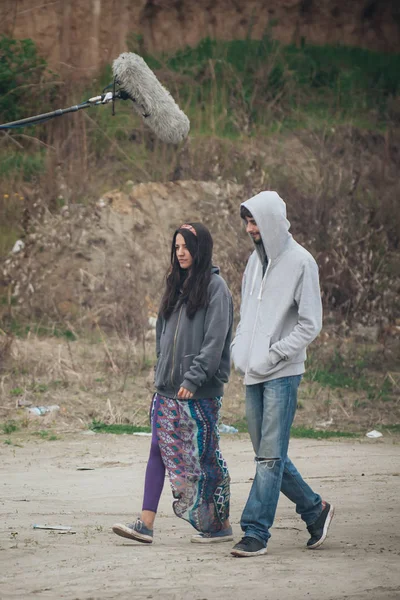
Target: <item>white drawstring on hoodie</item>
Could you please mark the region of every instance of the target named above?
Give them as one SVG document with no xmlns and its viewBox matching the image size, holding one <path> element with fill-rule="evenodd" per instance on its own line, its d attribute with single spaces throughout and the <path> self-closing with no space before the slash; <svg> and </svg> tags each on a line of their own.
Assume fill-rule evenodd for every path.
<svg viewBox="0 0 400 600">
<path fill-rule="evenodd" d="M 253 278 L 251 287 L 250 291 L 250 295 L 252 295 L 254 290 L 255 284 L 257 278 L 259 267 L 259 261 L 257 261 L 256 268 L 255 267 Z"/>
<path fill-rule="evenodd" d="M 259 293 L 257 299 L 260 300 L 262 299 L 262 295 L 265 287 L 266 281 L 266 279 L 270 265 L 270 261 L 269 259 L 268 263 L 264 276 L 263 276 L 261 284 Z"/>
<path fill-rule="evenodd" d="M 266 277 L 270 266 L 270 261 L 268 261 L 268 264 L 264 275 L 261 282 L 259 293 L 257 297 L 258 301 L 262 299 L 262 296 L 265 286 Z M 250 295 L 252 295 L 254 290 L 258 273 L 260 266 L 259 262 L 257 262 L 256 268 L 255 268 L 251 287 L 250 291 Z"/>
</svg>

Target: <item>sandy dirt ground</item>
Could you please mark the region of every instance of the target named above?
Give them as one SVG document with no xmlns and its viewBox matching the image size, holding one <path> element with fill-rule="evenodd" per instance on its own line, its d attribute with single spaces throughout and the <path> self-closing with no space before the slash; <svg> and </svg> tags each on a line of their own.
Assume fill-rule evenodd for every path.
<svg viewBox="0 0 400 600">
<path fill-rule="evenodd" d="M 400 445 L 394 441 L 378 440 L 335 442 L 312 440 L 292 440 L 290 451 L 291 458 L 313 487 L 336 506 L 336 515 L 325 543 L 319 550 L 310 551 L 305 548 L 308 533 L 286 498 L 281 497 L 267 555 L 250 559 L 238 559 L 230 555 L 231 543 L 203 546 L 190 543 L 191 526 L 172 515 L 170 485 L 166 482 L 152 546 L 145 546 L 115 536 L 110 529 L 114 522 L 130 522 L 140 509 L 144 474 L 149 444 L 149 437 L 75 433 L 56 441 L 29 440 L 18 446 L 2 446 L 0 450 L 1 527 L 0 534 L 0 599 L 127 599 L 264 600 L 394 600 L 400 598 Z M 247 497 L 254 471 L 250 442 L 246 435 L 222 436 L 221 445 L 229 465 L 232 479 L 231 515 L 236 542 L 241 536 L 239 522 L 241 510 Z M 33 529 L 33 524 L 73 526 L 74 534 Z"/>
</svg>

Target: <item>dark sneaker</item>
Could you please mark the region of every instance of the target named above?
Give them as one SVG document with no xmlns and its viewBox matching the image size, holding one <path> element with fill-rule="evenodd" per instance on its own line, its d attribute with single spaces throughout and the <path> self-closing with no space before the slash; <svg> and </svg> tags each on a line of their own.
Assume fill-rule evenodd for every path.
<svg viewBox="0 0 400 600">
<path fill-rule="evenodd" d="M 310 549 L 314 549 L 320 547 L 326 539 L 329 527 L 331 522 L 334 515 L 334 506 L 324 501 L 323 500 L 322 505 L 323 509 L 320 515 L 316 521 L 312 524 L 307 527 L 307 529 L 311 536 L 307 543 L 307 547 Z"/>
<path fill-rule="evenodd" d="M 192 543 L 204 543 L 208 544 L 213 543 L 218 543 L 232 541 L 233 539 L 232 528 L 230 527 L 223 530 L 216 532 L 205 532 L 194 535 L 190 538 Z"/>
<path fill-rule="evenodd" d="M 231 552 L 232 555 L 238 557 L 246 557 L 262 555 L 267 553 L 267 548 L 262 542 L 255 538 L 247 536 L 244 536 L 241 541 L 234 546 Z"/>
<path fill-rule="evenodd" d="M 151 544 L 153 540 L 153 530 L 147 528 L 144 524 L 140 518 L 138 518 L 135 523 L 127 525 L 119 524 L 115 524 L 112 528 L 113 532 L 120 536 L 137 541 L 144 543 Z"/>
</svg>

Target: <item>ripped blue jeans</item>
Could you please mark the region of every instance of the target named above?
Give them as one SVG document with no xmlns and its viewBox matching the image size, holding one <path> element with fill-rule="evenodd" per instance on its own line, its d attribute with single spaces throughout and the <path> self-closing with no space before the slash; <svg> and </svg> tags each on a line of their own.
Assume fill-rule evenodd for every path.
<svg viewBox="0 0 400 600">
<path fill-rule="evenodd" d="M 291 426 L 294 418 L 297 404 L 297 391 L 301 379 L 301 375 L 280 378 L 258 384 L 246 386 L 246 413 L 249 431 L 255 454 L 256 472 L 248 500 L 241 516 L 241 527 L 246 536 L 254 537 L 266 545 L 270 536 L 270 529 L 274 520 L 280 491 L 296 505 L 296 511 L 307 525 L 316 521 L 322 510 L 321 497 L 310 488 L 287 456 Z"/>
</svg>

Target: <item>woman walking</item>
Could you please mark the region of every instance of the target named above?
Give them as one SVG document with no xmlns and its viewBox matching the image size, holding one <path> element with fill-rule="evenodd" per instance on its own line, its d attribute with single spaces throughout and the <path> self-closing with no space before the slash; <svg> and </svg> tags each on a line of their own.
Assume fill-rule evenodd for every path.
<svg viewBox="0 0 400 600">
<path fill-rule="evenodd" d="M 171 251 L 171 262 L 167 277 L 156 328 L 157 363 L 155 373 L 155 392 L 151 412 L 152 434 L 150 453 L 146 471 L 142 511 L 135 523 L 128 525 L 117 524 L 112 527 L 115 534 L 144 543 L 153 543 L 153 528 L 166 470 L 171 484 L 174 499 L 173 506 L 175 514 L 189 522 L 198 532 L 190 541 L 200 543 L 213 543 L 233 540 L 229 517 L 230 481 L 228 470 L 219 448 L 218 422 L 224 384 L 228 381 L 230 370 L 230 347 L 233 317 L 233 306 L 230 292 L 218 269 L 212 266 L 213 239 L 207 228 L 199 223 L 183 224 L 174 234 Z"/>
</svg>

